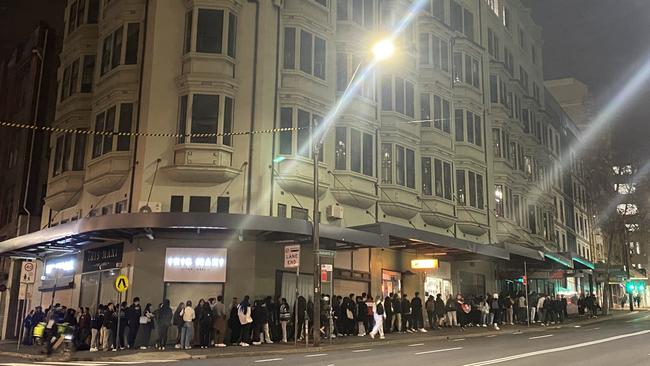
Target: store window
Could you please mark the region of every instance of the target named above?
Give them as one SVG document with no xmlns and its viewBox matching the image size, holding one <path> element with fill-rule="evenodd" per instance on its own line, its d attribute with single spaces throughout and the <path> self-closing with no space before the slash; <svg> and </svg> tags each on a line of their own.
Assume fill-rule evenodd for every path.
<svg viewBox="0 0 650 366">
<path fill-rule="evenodd" d="M 401 273 L 399 272 L 387 270 L 382 270 L 382 294 L 384 298 L 390 294 L 401 294 L 402 288 L 402 282 Z"/>
</svg>

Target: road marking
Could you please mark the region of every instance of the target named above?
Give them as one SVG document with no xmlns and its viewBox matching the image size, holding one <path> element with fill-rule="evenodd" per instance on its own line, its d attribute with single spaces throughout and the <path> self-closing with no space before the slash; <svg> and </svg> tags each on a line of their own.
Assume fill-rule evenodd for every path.
<svg viewBox="0 0 650 366">
<path fill-rule="evenodd" d="M 581 326 L 579 325 L 575 325 L 574 328 L 581 328 Z"/>
<path fill-rule="evenodd" d="M 495 364 L 525 358 L 546 354 L 559 352 L 578 348 L 590 346 L 603 343 L 610 342 L 622 339 L 646 334 L 650 333 L 650 330 L 641 331 L 605 338 L 593 341 L 586 342 L 560 347 L 537 351 L 519 354 L 496 359 L 477 362 L 463 365 L 464 366 L 483 366 Z"/>
<path fill-rule="evenodd" d="M 451 348 L 435 350 L 419 352 L 415 353 L 415 355 L 422 355 L 427 354 L 444 352 L 457 350 L 461 350 L 463 348 L 461 347 L 454 347 L 456 348 Z"/>
<path fill-rule="evenodd" d="M 354 350 L 351 352 L 355 353 L 368 352 L 372 350 L 373 349 L 357 349 L 359 350 Z"/>
<path fill-rule="evenodd" d="M 645 320 L 649 318 L 650 318 L 650 315 L 648 315 L 638 318 L 633 319 L 626 321 L 626 323 L 630 323 L 640 321 Z"/>
<path fill-rule="evenodd" d="M 596 328 L 585 329 L 589 331 L 590 331 L 602 329 L 599 327 L 594 327 Z"/>
<path fill-rule="evenodd" d="M 280 361 L 284 359 L 282 358 L 272 358 L 270 359 L 264 359 L 253 361 L 256 363 L 262 363 L 269 362 Z"/>
<path fill-rule="evenodd" d="M 87 362 L 39 362 L 41 361 L 37 362 L 36 363 L 43 366 L 52 365 L 73 366 L 99 366 L 108 365 L 111 363 L 109 362 L 95 362 L 91 361 Z"/>
<path fill-rule="evenodd" d="M 496 337 L 498 336 L 495 334 L 491 334 L 493 335 L 488 335 L 487 338 L 491 338 Z"/>
<path fill-rule="evenodd" d="M 459 338 L 461 339 L 455 339 L 451 341 L 453 342 L 458 342 L 463 341 L 466 339 L 464 338 Z"/>
<path fill-rule="evenodd" d="M 327 356 L 327 354 L 322 353 L 320 354 L 313 354 L 303 356 L 306 358 L 317 357 Z"/>
<path fill-rule="evenodd" d="M 423 343 L 417 343 L 415 344 L 411 344 L 407 346 L 409 347 L 413 347 L 422 346 L 425 344 Z"/>
<path fill-rule="evenodd" d="M 546 335 L 531 337 L 527 338 L 530 340 L 545 338 L 554 336 L 552 335 L 554 334 L 552 334 L 548 334 Z"/>
</svg>

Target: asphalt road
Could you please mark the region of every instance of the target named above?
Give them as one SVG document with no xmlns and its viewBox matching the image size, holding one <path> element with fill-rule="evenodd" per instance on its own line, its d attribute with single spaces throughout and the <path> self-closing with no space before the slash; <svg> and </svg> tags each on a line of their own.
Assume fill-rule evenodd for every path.
<svg viewBox="0 0 650 366">
<path fill-rule="evenodd" d="M 317 366 L 395 366 L 418 365 L 475 366 L 500 365 L 504 366 L 525 365 L 559 365 L 592 366 L 603 365 L 626 366 L 650 365 L 650 312 L 641 312 L 621 318 L 605 320 L 596 324 L 559 329 L 547 327 L 543 332 L 515 334 L 507 329 L 476 338 L 431 341 L 421 340 L 416 343 L 371 346 L 355 349 L 345 349 L 315 353 L 276 355 L 249 357 L 171 361 L 165 364 L 172 366 L 253 366 L 257 365 L 272 366 L 294 365 Z M 78 362 L 67 363 L 45 362 L 40 363 L 0 357 L 0 366 L 115 366 L 140 364 L 144 366 L 161 366 L 159 362 Z"/>
</svg>

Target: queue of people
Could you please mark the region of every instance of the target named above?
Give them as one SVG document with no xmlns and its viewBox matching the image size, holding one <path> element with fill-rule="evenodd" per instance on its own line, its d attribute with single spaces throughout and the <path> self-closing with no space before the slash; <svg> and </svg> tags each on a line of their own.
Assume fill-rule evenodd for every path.
<svg viewBox="0 0 650 366">
<path fill-rule="evenodd" d="M 240 300 L 235 296 L 227 307 L 222 296 L 198 300 L 195 305 L 192 300 L 181 302 L 173 310 L 167 298 L 155 307 L 148 303 L 142 306 L 138 297 L 133 298 L 132 303 L 98 305 L 97 309 L 81 308 L 77 311 L 56 304 L 44 311 L 39 307 L 33 309 L 24 321 L 24 344 L 33 344 L 32 331 L 37 324 L 47 321 L 49 326 L 64 323 L 74 329 L 77 350 L 114 351 L 122 349 L 147 349 L 151 347 L 161 351 L 171 344 L 178 349 L 225 347 L 229 344 L 241 346 L 271 344 L 275 342 L 286 343 L 292 340 L 302 341 L 313 333 L 314 305 L 312 299 L 299 296 L 292 306 L 283 297 L 273 300 L 270 296 L 255 300 L 246 295 Z M 465 298 L 460 294 L 443 299 L 442 294 L 421 296 L 417 291 L 411 299 L 407 293 L 373 297 L 367 294 L 329 297 L 324 294 L 320 300 L 320 335 L 324 338 L 355 336 L 385 337 L 385 333 L 409 333 L 434 331 L 441 328 L 493 327 L 498 330 L 505 325 L 536 323 L 547 325 L 563 322 L 567 316 L 567 299 L 563 296 L 532 293 L 528 295 L 490 294 Z M 577 302 L 580 315 L 596 316 L 599 307 L 595 294 L 587 296 L 581 295 Z M 172 341 L 169 337 L 171 327 L 176 329 L 176 339 Z"/>
</svg>

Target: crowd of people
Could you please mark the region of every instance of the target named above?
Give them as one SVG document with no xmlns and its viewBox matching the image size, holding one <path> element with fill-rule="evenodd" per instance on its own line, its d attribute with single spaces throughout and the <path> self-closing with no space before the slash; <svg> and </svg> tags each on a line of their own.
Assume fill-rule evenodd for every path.
<svg viewBox="0 0 650 366">
<path fill-rule="evenodd" d="M 283 298 L 267 297 L 252 301 L 248 295 L 239 300 L 235 296 L 227 307 L 222 296 L 199 300 L 195 305 L 191 300 L 179 303 L 173 310 L 168 299 L 154 308 L 150 302 L 142 306 L 137 296 L 131 303 L 99 305 L 96 309 L 82 308 L 78 311 L 56 304 L 44 311 L 40 306 L 32 310 L 24 321 L 24 343 L 33 343 L 33 329 L 40 323 L 47 324 L 46 332 L 64 323 L 74 329 L 77 350 L 104 351 L 115 351 L 119 349 L 146 349 L 153 346 L 159 351 L 172 344 L 176 348 L 189 349 L 193 348 L 224 347 L 228 344 L 243 346 L 288 342 L 292 340 L 301 341 L 313 334 L 314 305 L 311 297 L 299 296 L 292 306 Z M 411 299 L 407 293 L 373 297 L 367 294 L 329 297 L 324 294 L 320 300 L 320 335 L 324 338 L 355 336 L 385 337 L 385 333 L 403 333 L 426 332 L 442 328 L 457 327 L 463 330 L 467 327 L 493 327 L 498 331 L 500 326 L 533 323 L 548 325 L 563 322 L 567 317 L 567 300 L 564 296 L 539 294 L 490 294 L 465 298 L 460 294 L 443 299 L 442 294 L 421 296 L 417 291 Z M 598 301 L 594 294 L 570 300 L 577 303 L 579 316 L 596 316 L 599 308 Z M 168 338 L 173 333 L 176 339 Z"/>
</svg>

